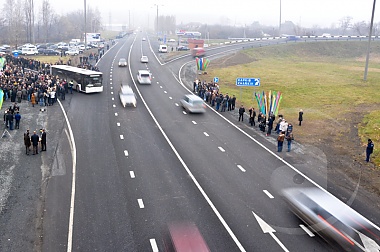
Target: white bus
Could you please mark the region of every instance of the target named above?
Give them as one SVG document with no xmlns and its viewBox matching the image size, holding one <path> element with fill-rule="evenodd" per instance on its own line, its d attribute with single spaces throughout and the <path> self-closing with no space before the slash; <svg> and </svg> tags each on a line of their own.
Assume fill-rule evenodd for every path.
<svg viewBox="0 0 380 252">
<path fill-rule="evenodd" d="M 99 92 L 103 92 L 102 76 L 102 72 L 99 72 L 71 66 L 65 65 L 52 65 L 50 71 L 51 75 L 57 76 L 61 79 L 65 79 L 69 83 L 72 79 L 74 86 L 73 84 L 73 89 L 79 92 L 90 93 Z"/>
</svg>

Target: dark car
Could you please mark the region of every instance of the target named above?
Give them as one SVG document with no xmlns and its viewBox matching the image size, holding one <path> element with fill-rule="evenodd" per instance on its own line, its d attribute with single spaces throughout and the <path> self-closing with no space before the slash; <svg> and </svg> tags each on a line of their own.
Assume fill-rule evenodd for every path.
<svg viewBox="0 0 380 252">
<path fill-rule="evenodd" d="M 56 50 L 50 49 L 45 49 L 43 53 L 45 55 L 60 55 L 61 53 L 61 52 Z"/>
<path fill-rule="evenodd" d="M 177 51 L 188 51 L 189 49 L 189 47 L 185 46 L 179 46 L 177 49 Z"/>
</svg>

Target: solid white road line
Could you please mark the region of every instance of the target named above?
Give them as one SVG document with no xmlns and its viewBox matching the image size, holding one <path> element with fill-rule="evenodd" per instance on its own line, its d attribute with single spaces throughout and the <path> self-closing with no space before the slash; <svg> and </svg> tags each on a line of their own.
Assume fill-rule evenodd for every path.
<svg viewBox="0 0 380 252">
<path fill-rule="evenodd" d="M 159 252 L 159 250 L 155 239 L 150 239 L 150 242 L 152 249 L 153 252 Z"/>
<path fill-rule="evenodd" d="M 223 152 L 225 152 L 225 151 L 222 147 L 218 147 L 219 150 Z"/>
<path fill-rule="evenodd" d="M 125 157 L 126 155 L 128 157 L 129 156 L 129 152 L 126 150 L 124 150 Z"/>
<path fill-rule="evenodd" d="M 118 116 L 118 113 L 115 113 L 115 116 Z"/>
<path fill-rule="evenodd" d="M 120 123 L 118 122 L 117 121 L 117 126 L 120 127 Z"/>
<path fill-rule="evenodd" d="M 134 171 L 130 171 L 130 176 L 131 178 L 135 178 L 135 176 Z"/>
<path fill-rule="evenodd" d="M 140 208 L 144 208 L 144 204 L 142 199 L 138 199 L 138 203 Z"/>
<path fill-rule="evenodd" d="M 267 190 L 263 190 L 263 191 L 269 198 L 273 199 L 274 197 L 274 196 L 270 194 Z"/>
<path fill-rule="evenodd" d="M 124 138 L 124 136 L 122 135 L 120 135 L 120 139 L 123 140 Z"/>
<path fill-rule="evenodd" d="M 271 232 L 269 233 L 272 237 L 278 244 L 283 250 L 283 251 L 288 252 L 290 251 L 284 246 L 284 244 L 274 235 L 275 234 Z"/>
<path fill-rule="evenodd" d="M 315 236 L 307 227 L 302 224 L 298 225 L 311 237 L 314 237 Z"/>
<path fill-rule="evenodd" d="M 206 132 L 203 132 L 205 136 L 209 136 L 210 135 Z"/>
<path fill-rule="evenodd" d="M 71 140 L 70 148 L 72 146 L 71 150 L 72 158 L 72 186 L 71 191 L 70 208 L 69 221 L 67 247 L 67 252 L 71 252 L 72 250 L 73 229 L 74 221 L 75 198 L 76 188 L 76 146 L 74 137 L 70 122 L 69 121 L 66 113 L 59 99 L 58 98 L 58 102 L 60 106 L 66 121 Z"/>
<path fill-rule="evenodd" d="M 237 166 L 242 172 L 246 172 L 246 171 L 241 165 L 237 165 Z"/>
<path fill-rule="evenodd" d="M 191 122 L 195 125 L 198 124 L 194 121 Z"/>
</svg>

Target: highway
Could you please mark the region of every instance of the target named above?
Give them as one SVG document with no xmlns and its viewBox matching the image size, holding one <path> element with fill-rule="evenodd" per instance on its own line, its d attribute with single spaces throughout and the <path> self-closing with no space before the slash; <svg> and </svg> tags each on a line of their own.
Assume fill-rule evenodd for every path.
<svg viewBox="0 0 380 252">
<path fill-rule="evenodd" d="M 310 165 L 319 162 L 308 157 L 284 153 L 276 154 L 274 143 L 263 139 L 259 134 L 237 120 L 232 113 L 219 113 L 208 107 L 205 114 L 195 115 L 186 113 L 179 105 L 180 98 L 189 91 L 180 79 L 183 65 L 194 60 L 189 55 L 167 62 L 159 62 L 156 57 L 157 41 L 142 41 L 143 32 L 119 40 L 101 59 L 98 66 L 104 75 L 104 92 L 97 94 L 74 94 L 69 106 L 65 108 L 70 126 L 65 126 L 57 154 L 66 168 L 65 172 L 54 174 L 49 182 L 45 209 L 43 251 L 164 251 L 164 242 L 167 238 L 167 228 L 170 223 L 190 221 L 196 225 L 211 251 L 337 251 L 318 236 L 313 236 L 297 217 L 290 210 L 279 194 L 280 189 L 287 186 L 320 186 L 343 198 L 351 191 L 336 187 L 327 180 L 323 165 L 318 169 L 310 169 Z M 137 108 L 123 108 L 117 95 L 121 84 L 130 84 L 137 95 Z M 380 223 L 377 211 L 362 204 L 360 197 L 351 205 L 374 223 Z M 152 85 L 139 85 L 136 80 L 136 72 L 147 68 L 152 74 Z M 210 55 L 241 49 L 242 44 L 209 50 Z M 117 67 L 118 58 L 128 58 L 129 67 L 124 68 Z M 140 63 L 141 54 L 149 56 L 149 64 Z M 308 178 L 295 181 L 301 172 Z M 260 46 L 259 42 L 253 42 L 243 46 Z M 372 230 L 378 234 L 380 230 Z"/>
</svg>

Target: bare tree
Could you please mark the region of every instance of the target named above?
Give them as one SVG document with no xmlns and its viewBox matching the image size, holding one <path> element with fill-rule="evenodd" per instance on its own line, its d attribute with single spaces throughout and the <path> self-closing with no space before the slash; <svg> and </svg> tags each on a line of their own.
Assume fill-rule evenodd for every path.
<svg viewBox="0 0 380 252">
<path fill-rule="evenodd" d="M 364 35 L 368 34 L 369 29 L 369 25 L 364 21 L 360 21 L 362 22 L 357 22 L 353 24 L 352 28 L 357 34 L 361 36 Z"/>
<path fill-rule="evenodd" d="M 26 37 L 26 40 L 31 43 L 34 42 L 34 0 L 25 0 L 24 4 L 25 16 Z"/>
<path fill-rule="evenodd" d="M 353 18 L 349 16 L 346 16 L 339 20 L 340 27 L 342 31 L 342 35 L 345 35 L 346 31 L 350 28 L 351 28 L 351 22 Z"/>
<path fill-rule="evenodd" d="M 48 42 L 50 38 L 49 36 L 50 34 L 51 24 L 53 20 L 54 16 L 54 10 L 53 10 L 49 1 L 50 0 L 43 0 L 42 6 L 40 14 L 42 26 L 43 34 L 43 40 L 46 42 Z"/>
</svg>

